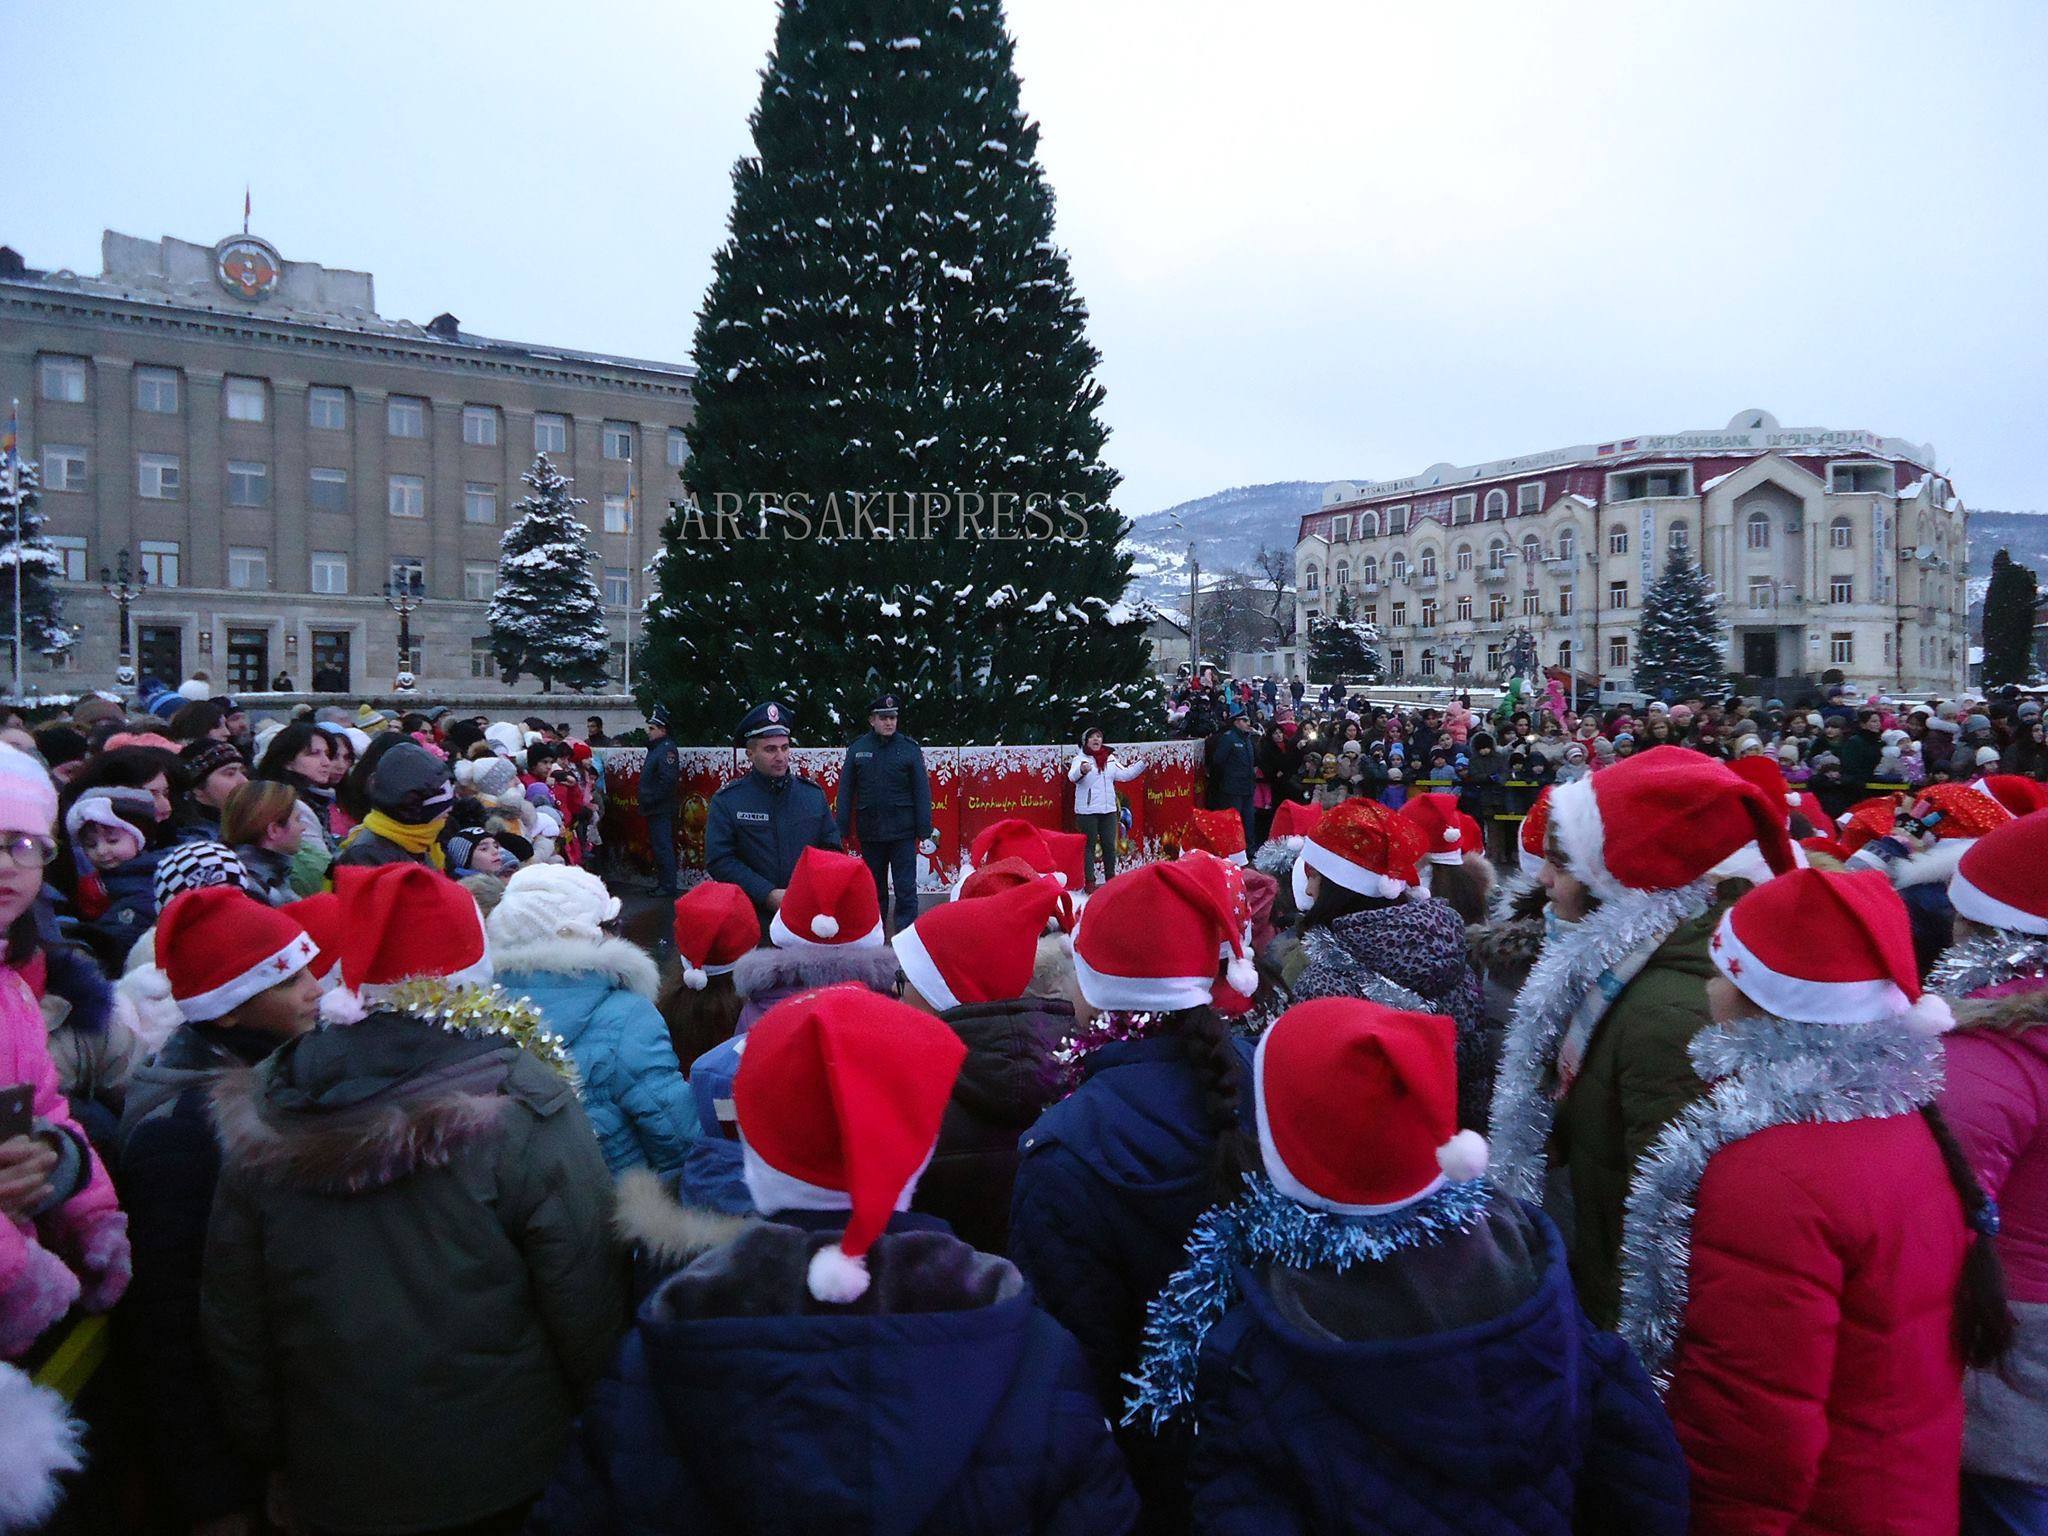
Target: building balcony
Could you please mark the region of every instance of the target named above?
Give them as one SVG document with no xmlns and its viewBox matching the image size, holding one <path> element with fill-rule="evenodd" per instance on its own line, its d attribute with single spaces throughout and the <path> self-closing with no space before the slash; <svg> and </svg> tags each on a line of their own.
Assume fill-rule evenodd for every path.
<svg viewBox="0 0 2048 1536">
<path fill-rule="evenodd" d="M 1507 583 L 1510 574 L 1506 566 L 1481 568 L 1478 578 L 1482 585 L 1495 586 Z"/>
<path fill-rule="evenodd" d="M 1416 574 L 1410 578 L 1410 584 L 1419 590 L 1428 591 L 1438 590 L 1439 585 L 1439 577 L 1433 574 L 1426 575 Z"/>
<path fill-rule="evenodd" d="M 1381 583 L 1376 580 L 1366 580 L 1358 583 L 1358 589 L 1362 594 L 1371 595 L 1379 593 L 1381 589 Z"/>
</svg>

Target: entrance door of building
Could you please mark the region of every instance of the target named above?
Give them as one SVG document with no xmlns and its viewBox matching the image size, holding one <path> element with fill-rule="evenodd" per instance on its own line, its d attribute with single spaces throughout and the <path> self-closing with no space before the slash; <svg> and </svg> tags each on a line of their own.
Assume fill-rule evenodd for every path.
<svg viewBox="0 0 2048 1536">
<path fill-rule="evenodd" d="M 315 631 L 311 635 L 313 673 L 311 679 L 312 692 L 346 693 L 351 689 L 351 633 L 347 631 Z"/>
<path fill-rule="evenodd" d="M 183 680 L 182 645 L 183 630 L 179 626 L 142 624 L 136 628 L 138 678 L 153 678 L 175 689 Z"/>
<path fill-rule="evenodd" d="M 1778 675 L 1778 638 L 1775 632 L 1747 632 L 1743 638 L 1743 671 L 1746 675 L 1758 677 L 1774 677 Z"/>
<path fill-rule="evenodd" d="M 271 674 L 268 667 L 268 631 L 260 629 L 230 629 L 227 633 L 227 678 L 230 692 L 237 694 L 267 691 Z"/>
</svg>

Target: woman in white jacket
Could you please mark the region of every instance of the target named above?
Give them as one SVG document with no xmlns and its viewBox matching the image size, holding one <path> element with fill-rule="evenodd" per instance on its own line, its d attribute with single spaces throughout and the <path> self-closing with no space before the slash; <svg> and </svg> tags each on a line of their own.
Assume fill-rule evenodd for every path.
<svg viewBox="0 0 2048 1536">
<path fill-rule="evenodd" d="M 1146 770 L 1143 760 L 1124 764 L 1107 746 L 1102 730 L 1092 726 L 1083 732 L 1079 751 L 1070 764 L 1067 777 L 1076 784 L 1075 811 L 1077 829 L 1084 835 L 1084 870 L 1086 890 L 1095 890 L 1095 852 L 1099 846 L 1104 882 L 1115 876 L 1118 817 L 1115 784 L 1133 779 Z"/>
</svg>

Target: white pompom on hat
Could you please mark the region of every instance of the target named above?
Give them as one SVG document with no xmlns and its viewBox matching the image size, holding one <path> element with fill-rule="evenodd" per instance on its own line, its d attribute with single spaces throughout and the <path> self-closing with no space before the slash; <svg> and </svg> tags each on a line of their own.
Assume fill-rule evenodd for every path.
<svg viewBox="0 0 2048 1536">
<path fill-rule="evenodd" d="M 673 928 L 678 957 L 683 964 L 683 983 L 692 990 L 704 990 L 712 976 L 730 973 L 740 959 L 760 944 L 760 926 L 755 906 L 741 886 L 707 879 L 695 884 L 676 902 Z"/>
<path fill-rule="evenodd" d="M 809 846 L 802 851 L 779 908 L 770 922 L 770 938 L 776 947 L 880 947 L 885 941 L 885 931 L 872 875 L 859 857 Z"/>
</svg>

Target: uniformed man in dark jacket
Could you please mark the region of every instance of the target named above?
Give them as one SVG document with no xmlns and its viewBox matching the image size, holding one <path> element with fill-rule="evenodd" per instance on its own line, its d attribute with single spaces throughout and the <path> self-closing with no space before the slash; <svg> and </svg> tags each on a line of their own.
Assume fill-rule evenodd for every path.
<svg viewBox="0 0 2048 1536">
<path fill-rule="evenodd" d="M 670 899 L 679 896 L 675 833 L 680 777 L 679 751 L 669 735 L 669 713 L 664 705 L 656 705 L 647 718 L 649 742 L 638 786 L 638 804 L 646 822 L 656 874 L 656 895 Z"/>
<path fill-rule="evenodd" d="M 1256 787 L 1255 772 L 1256 744 L 1250 716 L 1240 705 L 1230 706 L 1229 724 L 1209 737 L 1205 746 L 1210 808 L 1236 810 L 1244 823 L 1247 850 L 1254 850 L 1258 844 L 1254 829 L 1253 802 Z"/>
<path fill-rule="evenodd" d="M 747 752 L 749 772 L 711 798 L 706 829 L 706 865 L 711 877 L 742 887 L 758 907 L 764 929 L 781 902 L 789 879 L 804 847 L 816 846 L 837 851 L 842 845 L 825 792 L 790 771 L 791 712 L 783 705 L 767 702 L 750 711 L 740 724 L 735 743 Z"/>
<path fill-rule="evenodd" d="M 917 888 L 918 844 L 931 830 L 930 790 L 925 764 L 918 743 L 899 732 L 899 699 L 892 693 L 874 699 L 869 716 L 870 729 L 849 746 L 839 781 L 836 820 L 842 843 L 850 830 L 858 830 L 861 852 L 875 881 L 879 908 L 888 913 L 890 880 L 894 880 L 895 914 L 892 931 L 900 932 L 916 920 L 918 909 Z"/>
</svg>

